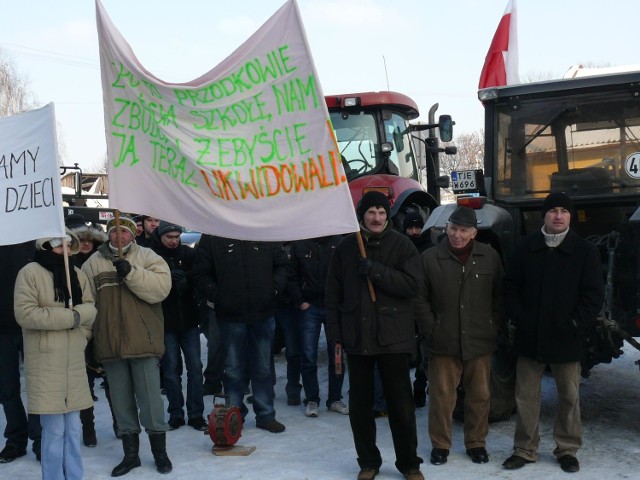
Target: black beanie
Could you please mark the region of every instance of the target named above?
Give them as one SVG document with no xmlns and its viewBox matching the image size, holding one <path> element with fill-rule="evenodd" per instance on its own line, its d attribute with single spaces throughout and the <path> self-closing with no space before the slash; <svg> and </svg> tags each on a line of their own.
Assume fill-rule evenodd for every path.
<svg viewBox="0 0 640 480">
<path fill-rule="evenodd" d="M 65 226 L 70 229 L 73 229 L 82 227 L 86 227 L 87 225 L 83 216 L 79 214 L 69 214 L 65 219 Z"/>
<path fill-rule="evenodd" d="M 358 204 L 357 211 L 358 218 L 362 220 L 367 210 L 372 207 L 377 207 L 384 208 L 388 219 L 390 219 L 390 205 L 388 200 L 386 196 L 380 192 L 376 191 L 370 191 L 363 196 Z"/>
<path fill-rule="evenodd" d="M 562 192 L 555 192 L 550 194 L 544 199 L 541 211 L 543 218 L 548 211 L 558 207 L 561 207 L 565 209 L 570 212 L 572 212 L 573 206 L 572 200 L 566 193 Z"/>
<path fill-rule="evenodd" d="M 172 232 L 177 232 L 182 233 L 183 231 L 182 227 L 176 224 L 164 221 L 161 221 L 157 228 L 158 236 L 161 237 L 166 234 Z"/>
<path fill-rule="evenodd" d="M 403 222 L 403 231 L 410 227 L 414 227 L 423 228 L 424 224 L 424 220 L 423 220 L 421 215 L 417 212 L 411 212 L 405 216 Z"/>
</svg>

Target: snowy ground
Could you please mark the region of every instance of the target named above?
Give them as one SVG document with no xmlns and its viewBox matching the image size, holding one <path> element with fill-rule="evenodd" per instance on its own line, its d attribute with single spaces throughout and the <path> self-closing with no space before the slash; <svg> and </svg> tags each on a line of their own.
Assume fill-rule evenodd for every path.
<svg viewBox="0 0 640 480">
<path fill-rule="evenodd" d="M 554 448 L 551 429 L 555 400 L 553 381 L 549 376 L 544 379 L 544 390 L 540 457 L 538 462 L 517 471 L 505 471 L 500 463 L 511 454 L 514 419 L 491 425 L 488 441 L 490 463 L 483 465 L 474 465 L 464 453 L 461 424 L 456 423 L 454 429 L 454 445 L 447 465 L 435 466 L 428 463 L 430 448 L 427 432 L 427 407 L 418 410 L 419 453 L 425 460 L 422 469 L 427 479 L 454 479 L 459 480 L 493 478 L 526 480 L 577 478 L 584 480 L 640 479 L 640 469 L 637 464 L 640 454 L 640 373 L 634 361 L 640 358 L 640 353 L 627 345 L 624 355 L 609 365 L 600 365 L 594 369 L 590 378 L 582 381 L 582 408 L 585 445 L 579 453 L 581 471 L 573 476 L 561 471 L 551 452 Z M 141 451 L 142 467 L 135 469 L 125 477 L 143 480 L 163 478 L 184 479 L 214 478 L 218 480 L 262 479 L 295 480 L 330 480 L 355 479 L 358 469 L 347 417 L 322 409 L 318 418 L 304 417 L 304 407 L 287 407 L 284 392 L 286 365 L 284 355 L 277 355 L 276 360 L 277 375 L 276 396 L 277 418 L 287 426 L 285 433 L 273 434 L 255 428 L 253 414 L 249 415 L 239 445 L 256 446 L 256 451 L 246 457 L 221 457 L 211 454 L 211 439 L 187 426 L 168 433 L 168 453 L 174 465 L 173 471 L 165 477 L 156 472 L 145 434 L 141 436 Z M 95 448 L 82 447 L 86 479 L 106 479 L 122 457 L 121 442 L 114 437 L 104 391 L 98 386 L 96 408 L 98 444 Z M 378 441 L 384 463 L 377 479 L 402 479 L 393 464 L 394 457 L 387 420 L 378 418 Z M 8 464 L 0 465 L 1 478 L 14 480 L 40 478 L 39 464 L 29 449 L 28 455 Z M 326 393 L 326 356 L 321 359 L 321 385 Z M 212 410 L 212 397 L 206 397 L 206 410 Z M 3 416 L 0 420 L 0 429 L 4 430 L 5 422 Z"/>
</svg>

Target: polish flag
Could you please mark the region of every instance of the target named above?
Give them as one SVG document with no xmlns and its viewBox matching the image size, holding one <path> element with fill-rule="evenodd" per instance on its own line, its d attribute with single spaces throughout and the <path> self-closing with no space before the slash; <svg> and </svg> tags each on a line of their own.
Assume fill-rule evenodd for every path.
<svg viewBox="0 0 640 480">
<path fill-rule="evenodd" d="M 517 33 L 516 6 L 516 0 L 509 0 L 507 6 L 496 31 L 485 59 L 479 82 L 479 89 L 495 86 L 500 86 L 519 83 L 518 72 Z"/>
</svg>

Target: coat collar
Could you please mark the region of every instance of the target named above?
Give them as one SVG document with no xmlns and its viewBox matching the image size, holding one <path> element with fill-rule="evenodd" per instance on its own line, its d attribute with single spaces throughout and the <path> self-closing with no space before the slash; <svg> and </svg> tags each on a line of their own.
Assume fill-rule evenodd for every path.
<svg viewBox="0 0 640 480">
<path fill-rule="evenodd" d="M 562 243 L 560 243 L 555 249 L 567 254 L 572 254 L 574 250 L 575 245 L 577 236 L 573 230 L 569 229 L 568 233 Z M 530 249 L 533 251 L 543 250 L 548 248 L 545 242 L 544 236 L 541 231 L 537 231 L 532 235 L 532 239 L 530 245 Z"/>
</svg>

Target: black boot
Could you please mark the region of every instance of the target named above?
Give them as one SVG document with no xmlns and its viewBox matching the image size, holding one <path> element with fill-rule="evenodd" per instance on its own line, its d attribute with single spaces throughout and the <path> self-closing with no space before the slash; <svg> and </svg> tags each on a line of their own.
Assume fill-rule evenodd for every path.
<svg viewBox="0 0 640 480">
<path fill-rule="evenodd" d="M 97 440 L 95 428 L 94 423 L 94 407 L 90 407 L 80 411 L 80 417 L 82 425 L 82 429 L 83 441 L 84 445 L 90 447 L 95 447 L 97 444 Z"/>
<path fill-rule="evenodd" d="M 121 463 L 114 468 L 112 472 L 112 476 L 115 477 L 121 476 L 127 473 L 134 468 L 141 466 L 141 462 L 138 454 L 139 450 L 139 435 L 136 433 L 131 433 L 129 434 L 122 434 L 122 440 L 124 453 L 124 457 Z"/>
<path fill-rule="evenodd" d="M 155 434 L 149 434 L 149 440 L 157 471 L 164 474 L 169 473 L 172 469 L 172 464 L 166 453 L 166 433 L 159 433 Z"/>
</svg>

